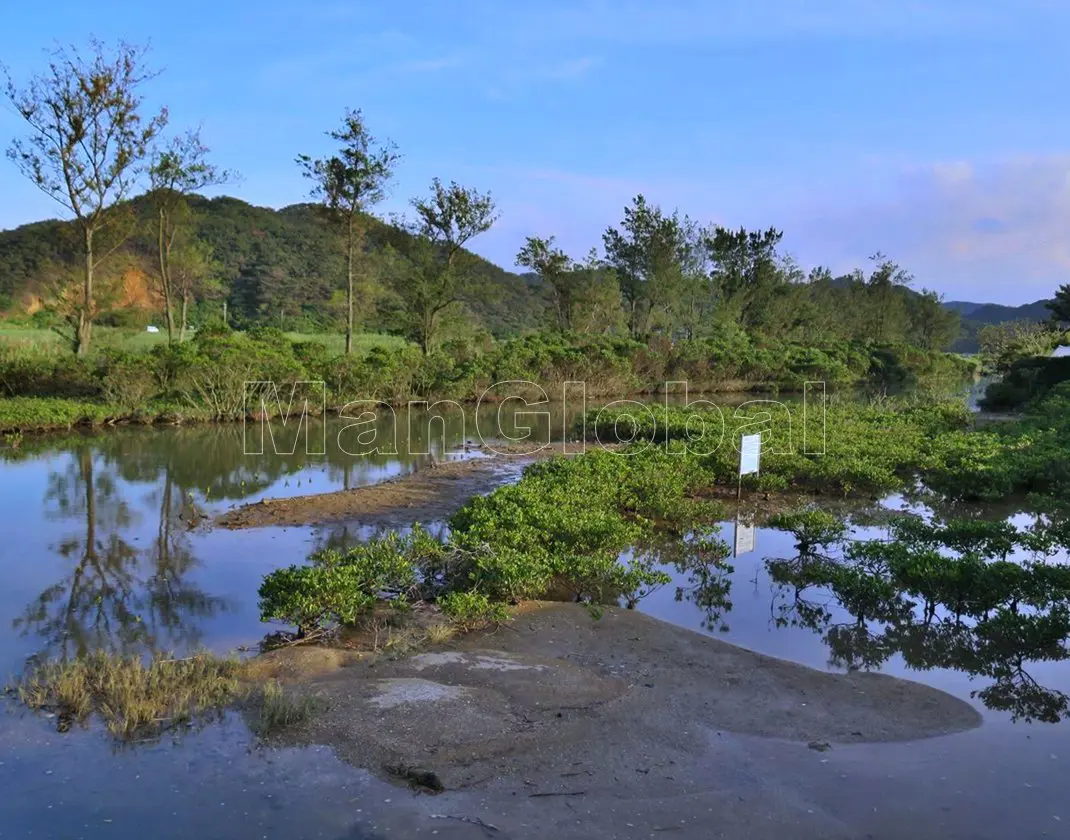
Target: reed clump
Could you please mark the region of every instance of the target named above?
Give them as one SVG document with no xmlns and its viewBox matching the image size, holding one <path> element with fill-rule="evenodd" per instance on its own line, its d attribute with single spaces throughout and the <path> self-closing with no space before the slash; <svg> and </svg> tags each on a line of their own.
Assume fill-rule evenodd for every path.
<svg viewBox="0 0 1070 840">
<path fill-rule="evenodd" d="M 246 691 L 242 678 L 243 665 L 238 659 L 203 653 L 181 658 L 158 654 L 147 660 L 99 651 L 77 659 L 45 661 L 31 668 L 8 689 L 22 704 L 36 711 L 47 711 L 57 715 L 61 731 L 74 723 L 85 725 L 93 714 L 99 715 L 112 735 L 123 740 L 152 737 L 215 714 Z"/>
</svg>

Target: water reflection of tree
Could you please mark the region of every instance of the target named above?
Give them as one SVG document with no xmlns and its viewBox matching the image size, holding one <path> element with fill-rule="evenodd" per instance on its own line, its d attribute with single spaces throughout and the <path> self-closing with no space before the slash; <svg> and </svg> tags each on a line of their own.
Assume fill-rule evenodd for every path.
<svg viewBox="0 0 1070 840">
<path fill-rule="evenodd" d="M 412 528 L 391 528 L 350 524 L 341 524 L 324 529 L 314 537 L 312 553 L 324 550 L 332 550 L 344 553 L 357 544 L 387 537 L 392 532 L 407 534 Z M 443 522 L 420 523 L 421 525 L 433 538 L 444 542 L 449 536 L 449 526 Z"/>
<path fill-rule="evenodd" d="M 200 644 L 200 622 L 225 608 L 224 600 L 205 594 L 188 579 L 198 564 L 191 551 L 186 527 L 181 520 L 186 504 L 184 494 L 168 464 L 164 466 L 157 497 L 159 522 L 155 539 L 145 550 L 134 546 L 126 535 L 138 518 L 122 494 L 117 461 L 98 454 L 87 440 L 71 453 L 65 468 L 52 472 L 44 501 L 49 518 L 80 523 L 78 533 L 64 538 L 54 548 L 71 567 L 68 574 L 40 594 L 13 623 L 16 630 L 41 637 L 48 654 L 69 658 L 99 648 L 126 653 L 144 652 L 162 647 L 189 648 Z"/>
<path fill-rule="evenodd" d="M 727 632 L 729 628 L 725 619 L 732 608 L 730 597 L 734 567 L 728 562 L 729 548 L 725 542 L 713 536 L 712 532 L 695 532 L 683 538 L 641 548 L 643 552 L 653 557 L 662 565 L 673 566 L 678 575 L 686 576 L 686 582 L 675 586 L 675 600 L 692 604 L 703 613 L 701 626 L 708 631 Z"/>
<path fill-rule="evenodd" d="M 1070 716 L 1070 696 L 1039 683 L 1028 670 L 1037 663 L 1070 659 L 1070 612 L 1064 599 L 1044 598 L 1030 605 L 1021 604 L 1022 586 L 1009 587 L 1002 596 L 991 590 L 984 608 L 962 609 L 961 604 L 951 607 L 941 599 L 911 599 L 886 565 L 863 552 L 835 557 L 804 552 L 790 559 L 770 559 L 765 562 L 777 589 L 772 604 L 774 623 L 808 628 L 820 634 L 829 649 L 830 665 L 848 670 L 877 670 L 898 654 L 910 670 L 948 669 L 991 681 L 972 693 L 989 708 L 1009 712 L 1013 720 L 1056 722 Z M 1025 564 L 1025 575 L 1034 572 L 1042 582 L 1055 566 Z M 846 611 L 850 621 L 834 620 Z"/>
</svg>

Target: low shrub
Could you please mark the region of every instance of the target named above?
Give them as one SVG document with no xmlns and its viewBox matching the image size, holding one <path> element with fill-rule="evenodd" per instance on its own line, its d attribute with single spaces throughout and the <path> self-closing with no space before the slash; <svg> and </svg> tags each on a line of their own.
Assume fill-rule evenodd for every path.
<svg viewBox="0 0 1070 840">
<path fill-rule="evenodd" d="M 79 425 L 96 425 L 121 416 L 124 411 L 119 407 L 91 401 L 56 398 L 17 397 L 9 399 L 0 399 L 0 432 L 16 432 L 50 430 L 68 430 Z"/>
<path fill-rule="evenodd" d="M 154 357 L 144 353 L 117 352 L 104 355 L 99 362 L 99 370 L 102 398 L 107 402 L 115 405 L 129 412 L 142 408 L 160 391 L 160 384 Z"/>
<path fill-rule="evenodd" d="M 417 568 L 433 566 L 442 548 L 423 529 L 415 528 L 413 534 L 404 537 L 395 533 L 357 545 L 344 553 L 326 548 L 311 555 L 309 565 L 295 565 L 272 572 L 264 578 L 259 591 L 261 620 L 282 622 L 295 627 L 299 638 L 306 638 L 341 625 L 351 625 L 370 612 L 381 599 L 404 603 L 417 586 Z"/>
<path fill-rule="evenodd" d="M 443 613 L 452 623 L 464 632 L 481 629 L 503 623 L 509 619 L 508 611 L 504 604 L 491 601 L 486 594 L 470 591 L 464 592 L 457 591 L 444 594 L 437 602 Z"/>
</svg>

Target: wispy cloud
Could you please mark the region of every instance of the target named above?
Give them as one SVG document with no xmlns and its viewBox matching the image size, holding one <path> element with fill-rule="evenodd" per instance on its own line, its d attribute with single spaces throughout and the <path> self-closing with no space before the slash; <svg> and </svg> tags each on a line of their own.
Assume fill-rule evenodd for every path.
<svg viewBox="0 0 1070 840">
<path fill-rule="evenodd" d="M 577 58 L 565 58 L 554 61 L 528 60 L 514 57 L 507 63 L 496 63 L 497 75 L 495 83 L 487 89 L 487 96 L 492 99 L 506 99 L 520 90 L 534 85 L 552 83 L 573 83 L 581 81 L 605 62 L 601 56 L 584 56 Z"/>
<path fill-rule="evenodd" d="M 824 198 L 821 212 L 800 220 L 811 243 L 821 243 L 840 258 L 857 258 L 879 249 L 896 257 L 917 275 L 920 283 L 946 290 L 951 297 L 1016 302 L 1048 295 L 1055 286 L 1070 279 L 1070 153 L 1041 156 L 1024 156 L 982 161 L 950 161 L 909 167 L 883 186 L 883 196 Z"/>
<path fill-rule="evenodd" d="M 402 75 L 433 74 L 463 66 L 469 59 L 468 55 L 456 54 L 439 58 L 415 59 L 398 62 L 385 68 L 384 72 Z"/>
</svg>

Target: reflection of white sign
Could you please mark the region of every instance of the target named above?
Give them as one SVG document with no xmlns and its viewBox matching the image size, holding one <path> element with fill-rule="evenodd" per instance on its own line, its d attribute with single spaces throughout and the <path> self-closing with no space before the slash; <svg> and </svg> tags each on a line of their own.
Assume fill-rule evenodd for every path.
<svg viewBox="0 0 1070 840">
<path fill-rule="evenodd" d="M 756 529 L 753 524 L 745 524 L 737 520 L 735 524 L 734 555 L 736 557 L 753 551 L 755 547 L 755 535 Z"/>
<path fill-rule="evenodd" d="M 761 434 L 754 435 L 746 435 L 741 438 L 740 465 L 740 476 L 746 475 L 759 472 L 759 468 L 761 445 Z"/>
</svg>

